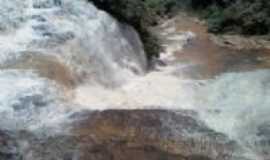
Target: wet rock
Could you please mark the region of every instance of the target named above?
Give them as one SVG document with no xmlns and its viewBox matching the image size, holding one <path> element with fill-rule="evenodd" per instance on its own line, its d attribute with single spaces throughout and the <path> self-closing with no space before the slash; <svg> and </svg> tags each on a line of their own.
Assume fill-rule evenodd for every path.
<svg viewBox="0 0 270 160">
<path fill-rule="evenodd" d="M 43 24 L 38 25 L 32 26 L 33 30 L 39 34 L 39 35 L 51 37 L 53 35 L 53 31 L 50 27 L 50 26 Z M 38 20 L 42 20 L 40 17 Z"/>
<path fill-rule="evenodd" d="M 269 124 L 262 124 L 258 127 L 257 136 L 259 137 L 255 143 L 256 143 L 255 145 L 257 149 L 256 150 L 261 153 L 260 154 L 265 156 L 267 160 L 268 159 L 270 158 L 269 154 L 270 155 L 270 126 Z"/>
<path fill-rule="evenodd" d="M 89 115 L 89 118 L 77 124 L 74 130 L 74 134 L 80 138 L 85 146 L 89 146 L 89 139 L 93 142 L 101 145 L 103 149 L 110 151 L 109 155 L 114 155 L 115 159 L 129 159 L 135 155 L 143 157 L 139 159 L 143 159 L 147 157 L 162 157 L 161 154 L 172 159 L 184 159 L 188 158 L 192 160 L 198 155 L 201 157 L 210 157 L 207 159 L 222 159 L 225 157 L 230 157 L 234 149 L 235 144 L 223 135 L 215 132 L 206 126 L 196 118 L 196 114 L 188 112 L 174 112 L 158 110 L 152 111 L 143 111 L 139 110 L 127 111 L 122 111 L 110 110 L 112 111 L 94 112 Z M 92 148 L 84 147 L 85 153 L 92 152 Z M 126 158 L 121 158 L 122 155 Z"/>
<path fill-rule="evenodd" d="M 62 2 L 61 0 L 41 0 L 37 1 L 34 1 L 33 8 L 51 8 L 55 6 L 61 6 Z"/>
<path fill-rule="evenodd" d="M 38 22 L 46 22 L 46 18 L 44 16 L 40 15 L 33 15 L 30 17 Z"/>
<path fill-rule="evenodd" d="M 11 135 L 12 134 L 6 131 L 1 131 L 0 129 L 0 159 L 3 160 L 21 160 L 21 157 L 18 151 L 18 145 L 16 141 Z"/>
<path fill-rule="evenodd" d="M 17 160 L 18 155 L 17 152 L 19 149 L 23 159 L 46 160 L 52 159 L 63 160 L 142 160 L 219 160 L 230 159 L 232 154 L 235 149 L 235 145 L 227 138 L 223 135 L 215 132 L 208 128 L 198 119 L 196 114 L 192 111 L 179 111 L 175 112 L 171 111 L 155 110 L 144 111 L 142 110 L 134 110 L 130 111 L 124 110 L 110 110 L 104 111 L 83 112 L 85 114 L 77 114 L 73 117 L 83 116 L 80 120 L 74 124 L 73 133 L 64 135 L 59 134 L 44 137 L 44 136 L 26 131 L 17 131 L 11 140 L 8 134 L 0 134 L 0 137 L 4 137 L 5 145 L 0 141 L 0 155 L 7 157 L 11 157 L 14 159 L 4 159 L 7 160 Z M 16 146 L 15 151 L 11 148 Z M 5 151 L 3 155 L 1 151 Z"/>
<path fill-rule="evenodd" d="M 45 107 L 49 102 L 44 99 L 42 95 L 32 95 L 30 96 L 20 97 L 18 101 L 18 103 L 12 105 L 13 109 L 17 110 L 21 110 L 28 109 L 32 106 L 37 107 L 35 108 Z"/>
<path fill-rule="evenodd" d="M 39 26 L 35 26 L 34 28 L 37 32 L 39 34 L 46 38 L 42 39 L 40 39 L 36 40 L 36 39 L 31 42 L 30 46 L 36 46 L 42 48 L 50 48 L 59 47 L 59 46 L 64 44 L 68 41 L 74 39 L 75 37 L 74 33 L 70 32 L 56 33 L 49 29 L 50 28 L 45 28 L 48 26 L 41 25 Z"/>
</svg>

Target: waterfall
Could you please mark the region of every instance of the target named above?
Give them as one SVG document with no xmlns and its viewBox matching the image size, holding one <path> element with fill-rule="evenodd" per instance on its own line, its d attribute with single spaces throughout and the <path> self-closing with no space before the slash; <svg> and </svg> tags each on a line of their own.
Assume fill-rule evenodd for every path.
<svg viewBox="0 0 270 160">
<path fill-rule="evenodd" d="M 51 129 L 56 131 L 55 127 L 61 122 L 67 122 L 68 116 L 72 113 L 69 108 L 76 108 L 71 101 L 73 94 L 69 89 L 82 85 L 99 86 L 106 88 L 113 88 L 123 84 L 132 76 L 145 74 L 147 64 L 143 46 L 137 33 L 131 26 L 120 23 L 108 14 L 98 9 L 93 5 L 85 0 L 11 0 L 1 0 L 0 13 L 0 82 L 0 88 L 1 92 L 0 99 L 0 121 L 1 129 L 8 130 L 19 130 L 24 129 L 34 131 Z"/>
<path fill-rule="evenodd" d="M 3 0 L 0 10 L 2 12 L 0 19 L 1 36 L 0 45 L 2 51 L 1 58 L 1 65 L 4 66 L 11 63 L 16 63 L 14 59 L 19 59 L 23 57 L 27 54 L 34 56 L 47 55 L 65 64 L 75 74 L 80 77 L 92 79 L 96 83 L 102 83 L 108 85 L 121 84 L 123 80 L 118 78 L 121 74 L 131 74 L 130 71 L 136 72 L 138 74 L 144 74 L 146 67 L 146 60 L 142 45 L 136 32 L 132 27 L 119 23 L 113 18 L 105 12 L 98 10 L 90 3 L 83 0 L 76 1 L 68 0 L 45 0 L 7 1 Z"/>
<path fill-rule="evenodd" d="M 126 24 L 122 24 L 105 12 L 97 9 L 94 5 L 84 0 L 0 0 L 0 111 L 0 135 L 2 130 L 10 132 L 15 132 L 25 130 L 43 136 L 49 136 L 61 134 L 70 135 L 71 124 L 78 118 L 77 113 L 95 110 L 120 109 L 153 109 L 178 110 L 191 110 L 198 113 L 198 118 L 210 128 L 225 135 L 237 143 L 249 159 L 258 159 L 256 152 L 268 152 L 269 148 L 269 102 L 269 70 L 261 70 L 239 73 L 228 73 L 217 76 L 211 79 L 202 80 L 192 79 L 186 75 L 186 69 L 194 65 L 185 63 L 175 64 L 156 68 L 153 72 L 147 73 L 147 60 L 138 34 L 132 27 Z M 195 35 L 190 32 L 169 36 L 170 44 L 165 44 L 165 52 L 173 52 L 183 48 Z M 172 53 L 167 53 L 160 58 L 170 61 L 174 60 Z M 20 140 L 22 148 L 28 148 Z M 35 158 L 30 158 L 26 160 L 35 160 Z"/>
</svg>

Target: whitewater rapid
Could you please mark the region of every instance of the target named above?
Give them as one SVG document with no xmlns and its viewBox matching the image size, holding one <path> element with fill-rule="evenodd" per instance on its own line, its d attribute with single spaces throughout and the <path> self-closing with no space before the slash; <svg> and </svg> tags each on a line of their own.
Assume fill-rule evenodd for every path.
<svg viewBox="0 0 270 160">
<path fill-rule="evenodd" d="M 16 63 L 15 60 L 19 59 L 27 54 L 31 54 L 35 56 L 43 55 L 50 56 L 67 65 L 69 70 L 76 73 L 78 76 L 92 78 L 93 83 L 97 82 L 110 85 L 124 79 L 118 77 L 123 72 L 127 74 L 126 68 L 130 68 L 140 74 L 144 73 L 146 69 L 146 60 L 142 45 L 138 35 L 132 27 L 119 23 L 109 15 L 102 11 L 98 10 L 90 3 L 84 0 L 77 1 L 67 0 L 26 0 L 22 1 L 18 0 L 11 1 L 3 0 L 1 7 L 0 25 L 1 31 L 0 44 L 1 54 L 0 61 L 3 66 Z"/>
<path fill-rule="evenodd" d="M 138 35 L 132 27 L 118 22 L 108 14 L 95 8 L 92 4 L 82 0 L 0 0 L 0 80 L 0 129 L 9 130 L 28 130 L 34 132 L 68 132 L 70 121 L 74 120 L 74 113 L 87 110 L 126 109 L 146 109 L 193 110 L 199 113 L 201 119 L 211 128 L 226 135 L 238 142 L 251 153 L 259 151 L 268 150 L 268 145 L 262 147 L 261 142 L 268 139 L 270 131 L 269 125 L 270 85 L 270 70 L 261 70 L 239 73 L 225 73 L 208 80 L 193 80 L 183 71 L 194 64 L 180 63 L 156 67 L 154 71 L 146 72 L 147 66 L 146 57 Z M 172 53 L 175 49 L 181 49 L 191 39 L 195 37 L 194 33 L 189 32 L 171 36 L 170 40 L 174 41 L 173 45 L 165 45 L 165 54 L 160 58 L 164 61 L 174 61 Z M 61 77 L 65 80 L 69 77 L 72 85 L 67 87 L 56 77 L 65 71 L 66 74 Z M 59 63 L 64 68 L 58 71 L 54 66 Z M 42 57 L 53 60 L 45 61 Z"/>
</svg>

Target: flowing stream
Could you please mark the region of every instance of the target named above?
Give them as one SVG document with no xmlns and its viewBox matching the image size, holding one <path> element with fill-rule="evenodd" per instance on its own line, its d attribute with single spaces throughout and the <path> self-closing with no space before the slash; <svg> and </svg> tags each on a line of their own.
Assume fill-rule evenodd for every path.
<svg viewBox="0 0 270 160">
<path fill-rule="evenodd" d="M 234 153 L 251 160 L 257 160 L 269 158 L 270 122 L 269 114 L 270 96 L 270 70 L 257 68 L 253 70 L 223 72 L 204 78 L 194 78 L 199 72 L 195 69 L 202 68 L 201 64 L 188 61 L 178 61 L 174 52 L 183 50 L 192 40 L 198 38 L 195 32 L 177 32 L 174 28 L 167 27 L 165 23 L 163 32 L 165 52 L 161 56 L 161 60 L 167 63 L 166 67 L 157 65 L 153 71 L 147 72 L 147 64 L 143 46 L 136 31 L 132 27 L 120 23 L 106 13 L 95 8 L 91 3 L 81 0 L 0 0 L 0 91 L 0 130 L 11 132 L 18 132 L 24 130 L 42 137 L 57 135 L 67 135 L 71 132 L 73 122 L 79 119 L 75 114 L 96 110 L 120 109 L 129 110 L 135 109 L 152 110 L 160 109 L 173 111 L 182 110 L 191 110 L 198 113 L 198 118 L 215 131 L 223 134 L 237 143 L 241 151 Z M 36 160 L 33 155 L 25 155 L 25 160 Z M 247 63 L 251 63 L 248 58 L 243 58 Z M 71 160 L 79 159 L 75 154 Z M 23 148 L 28 147 L 22 143 Z"/>
</svg>

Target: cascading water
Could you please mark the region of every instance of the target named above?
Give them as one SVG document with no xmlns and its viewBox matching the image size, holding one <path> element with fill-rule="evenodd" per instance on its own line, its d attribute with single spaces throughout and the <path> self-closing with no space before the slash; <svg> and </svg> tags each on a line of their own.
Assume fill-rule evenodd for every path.
<svg viewBox="0 0 270 160">
<path fill-rule="evenodd" d="M 0 0 L 0 90 L 0 130 L 11 132 L 24 130 L 42 136 L 46 135 L 69 134 L 68 129 L 72 128 L 71 124 L 77 117 L 75 113 L 88 110 L 125 109 L 164 109 L 175 110 L 186 109 L 198 112 L 200 119 L 213 129 L 224 134 L 238 143 L 244 150 L 242 154 L 251 159 L 263 159 L 257 153 L 267 152 L 269 145 L 261 145 L 269 140 L 269 120 L 268 116 L 269 110 L 269 84 L 270 74 L 269 70 L 263 70 L 240 73 L 227 73 L 210 80 L 194 80 L 185 75 L 184 70 L 191 64 L 173 64 L 165 67 L 161 67 L 156 70 L 146 74 L 146 60 L 141 42 L 138 35 L 132 27 L 119 23 L 106 13 L 97 9 L 90 3 L 83 0 Z M 180 50 L 194 35 L 190 32 L 168 37 L 172 45 L 166 44 L 167 52 L 173 52 L 175 48 Z M 30 145 L 19 138 L 19 152 L 23 152 Z M 33 153 L 25 155 L 27 160 L 38 159 Z M 173 57 L 163 56 L 164 60 L 173 61 Z M 72 159 L 77 160 L 75 153 Z"/>
<path fill-rule="evenodd" d="M 59 134 L 63 135 L 69 133 L 69 128 L 66 124 L 70 124 L 73 115 L 76 111 L 78 105 L 71 103 L 73 94 L 68 90 L 83 82 L 94 85 L 100 85 L 108 87 L 115 87 L 127 81 L 124 76 L 136 74 L 144 74 L 146 67 L 146 58 L 138 35 L 132 27 L 119 23 L 109 15 L 102 11 L 97 10 L 92 4 L 84 0 L 75 1 L 71 0 L 5 0 L 1 0 L 0 13 L 0 48 L 1 52 L 0 57 L 0 87 L 1 91 L 0 100 L 0 130 L 6 132 L 10 135 L 15 135 L 16 143 L 9 149 L 1 148 L 2 140 L 0 147 L 0 159 L 20 159 L 20 156 L 10 156 L 19 152 L 23 152 L 23 159 L 32 160 L 42 156 L 33 156 L 29 138 L 20 138 L 20 131 L 32 132 L 37 137 L 46 137 Z"/>
<path fill-rule="evenodd" d="M 44 55 L 53 56 L 63 63 L 67 64 L 69 69 L 82 76 L 86 76 L 95 80 L 107 84 L 121 80 L 116 75 L 125 72 L 125 68 L 130 68 L 139 73 L 143 73 L 146 68 L 146 61 L 142 47 L 137 34 L 132 27 L 118 23 L 110 16 L 104 12 L 98 10 L 91 4 L 85 1 L 51 0 L 29 0 L 25 1 L 2 1 L 1 12 L 3 14 L 1 17 L 1 48 L 2 52 L 1 59 L 2 65 L 9 63 L 14 63 L 14 59 L 19 59 L 26 54 L 34 54 L 34 56 Z"/>
</svg>

